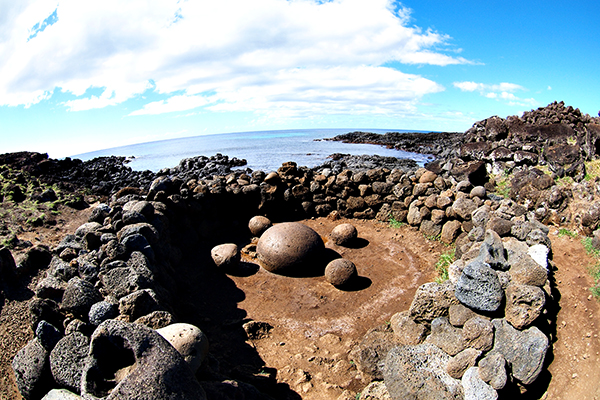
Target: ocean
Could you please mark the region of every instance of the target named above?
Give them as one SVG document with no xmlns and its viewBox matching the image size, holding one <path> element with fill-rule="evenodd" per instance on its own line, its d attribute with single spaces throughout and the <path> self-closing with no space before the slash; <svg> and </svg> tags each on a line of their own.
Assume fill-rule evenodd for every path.
<svg viewBox="0 0 600 400">
<path fill-rule="evenodd" d="M 274 171 L 284 162 L 293 161 L 300 166 L 314 167 L 325 162 L 328 156 L 334 153 L 340 153 L 356 155 L 378 155 L 414 159 L 420 166 L 432 158 L 424 155 L 386 148 L 378 145 L 360 144 L 348 144 L 317 139 L 331 138 L 339 134 L 356 131 L 359 129 L 304 129 L 302 130 L 283 130 L 244 132 L 207 135 L 165 140 L 131 145 L 101 150 L 72 156 L 86 161 L 101 156 L 116 156 L 133 157 L 128 165 L 135 170 L 149 170 L 156 172 L 163 168 L 176 166 L 183 159 L 202 155 L 211 156 L 218 153 L 247 160 L 247 167 L 253 170 Z M 373 129 L 367 130 L 360 130 L 375 133 L 398 132 L 420 132 L 412 130 Z"/>
</svg>

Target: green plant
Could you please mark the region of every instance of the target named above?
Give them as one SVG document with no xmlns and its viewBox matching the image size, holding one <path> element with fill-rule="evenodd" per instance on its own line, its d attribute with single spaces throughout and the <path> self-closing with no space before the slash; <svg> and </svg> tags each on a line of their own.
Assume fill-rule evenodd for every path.
<svg viewBox="0 0 600 400">
<path fill-rule="evenodd" d="M 448 268 L 455 258 L 455 248 L 453 248 L 441 254 L 439 259 L 435 266 L 435 268 L 438 273 L 438 277 L 436 278 L 436 282 L 441 283 L 449 279 L 448 272 Z"/>
<path fill-rule="evenodd" d="M 573 232 L 566 228 L 560 228 L 558 232 L 558 236 L 561 237 L 567 236 L 573 238 L 577 237 L 579 235 L 575 232 Z"/>
<path fill-rule="evenodd" d="M 584 237 L 581 241 L 587 254 L 595 258 L 597 261 L 587 268 L 589 273 L 594 280 L 595 284 L 590 290 L 592 294 L 596 299 L 600 299 L 600 250 L 594 247 L 593 243 L 593 239 L 590 237 Z"/>
<path fill-rule="evenodd" d="M 405 223 L 401 221 L 399 221 L 392 217 L 390 217 L 389 220 L 389 224 L 391 228 L 399 228 L 405 225 Z"/>
<path fill-rule="evenodd" d="M 581 241 L 588 255 L 598 258 L 600 258 L 600 250 L 599 250 L 594 247 L 592 241 L 594 240 L 590 237 L 584 237 Z"/>
</svg>

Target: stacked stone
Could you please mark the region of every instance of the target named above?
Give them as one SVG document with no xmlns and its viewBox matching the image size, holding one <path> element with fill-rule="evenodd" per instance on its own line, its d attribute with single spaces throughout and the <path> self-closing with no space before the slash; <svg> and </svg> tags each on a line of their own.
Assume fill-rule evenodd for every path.
<svg viewBox="0 0 600 400">
<path fill-rule="evenodd" d="M 493 210 L 486 204 L 470 211 L 471 231 L 461 234 L 456 243 L 457 260 L 449 267 L 449 280 L 442 283 L 427 283 L 418 289 L 409 310 L 395 314 L 388 325 L 370 331 L 352 353 L 362 374 L 376 380 L 383 380 L 391 398 L 418 398 L 427 394 L 431 398 L 497 398 L 497 391 L 515 382 L 524 389 L 535 381 L 543 369 L 545 356 L 550 343 L 549 328 L 553 317 L 546 314 L 553 297 L 550 281 L 552 263 L 550 242 L 547 228 L 535 220 L 535 216 L 510 200 L 504 200 Z"/>
<path fill-rule="evenodd" d="M 207 351 L 206 336 L 195 327 L 185 324 L 172 325 L 173 317 L 168 309 L 172 278 L 168 273 L 168 263 L 178 263 L 177 250 L 171 245 L 168 233 L 167 207 L 164 203 L 144 201 L 134 194 L 115 200 L 111 205 L 101 204 L 94 209 L 88 222 L 79 227 L 73 235 L 67 235 L 53 251 L 29 251 L 21 261 L 13 262 L 17 271 L 27 266 L 48 267 L 46 275 L 37 285 L 34 298 L 30 303 L 31 327 L 36 336 L 14 357 L 13 367 L 20 392 L 25 399 L 40 398 L 54 387 L 65 388 L 74 395 L 114 398 L 129 398 L 143 392 L 150 398 L 163 398 L 174 395 L 183 398 L 204 398 L 204 392 L 194 375 Z M 4 265 L 9 258 L 10 252 L 2 251 Z M 42 256 L 46 256 L 45 265 L 40 264 Z M 120 369 L 122 375 L 110 376 Z"/>
</svg>

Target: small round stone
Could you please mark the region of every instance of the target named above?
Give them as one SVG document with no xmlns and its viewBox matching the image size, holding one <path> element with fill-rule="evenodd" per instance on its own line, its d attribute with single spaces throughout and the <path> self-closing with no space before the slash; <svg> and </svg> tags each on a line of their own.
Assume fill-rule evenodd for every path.
<svg viewBox="0 0 600 400">
<path fill-rule="evenodd" d="M 328 264 L 325 270 L 325 277 L 328 282 L 335 286 L 341 286 L 347 284 L 351 279 L 357 275 L 357 272 L 355 264 L 349 260 L 341 258 L 332 261 Z"/>
<path fill-rule="evenodd" d="M 272 222 L 267 218 L 263 216 L 256 216 L 251 218 L 248 225 L 250 231 L 253 236 L 260 237 L 266 230 L 272 226 Z"/>
<path fill-rule="evenodd" d="M 339 225 L 334 228 L 330 234 L 331 238 L 336 245 L 340 245 L 344 246 L 349 244 L 357 238 L 358 234 L 357 229 L 353 225 L 348 223 L 344 223 Z"/>
<path fill-rule="evenodd" d="M 294 222 L 288 222 L 275 225 L 264 232 L 257 244 L 257 254 L 263 268 L 271 272 L 278 273 L 295 273 L 302 272 L 302 267 L 307 265 L 311 261 L 315 261 L 315 259 L 324 249 L 324 243 L 320 236 L 312 229 L 300 223 Z"/>
<path fill-rule="evenodd" d="M 225 267 L 233 267 L 239 264 L 241 256 L 237 245 L 232 243 L 228 243 L 215 246 L 211 251 L 211 256 L 216 266 L 220 268 Z"/>
<path fill-rule="evenodd" d="M 180 353 L 193 371 L 196 372 L 209 352 L 209 345 L 207 336 L 197 327 L 193 325 L 184 323 L 177 323 L 155 330 L 164 338 Z"/>
<path fill-rule="evenodd" d="M 486 196 L 486 191 L 485 187 L 481 186 L 476 186 L 471 190 L 470 195 L 471 198 L 478 197 L 484 199 Z"/>
</svg>

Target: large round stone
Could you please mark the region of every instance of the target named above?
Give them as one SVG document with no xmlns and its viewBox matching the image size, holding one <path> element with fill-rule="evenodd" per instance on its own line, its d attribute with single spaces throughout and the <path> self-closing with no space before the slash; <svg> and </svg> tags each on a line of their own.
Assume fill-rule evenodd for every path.
<svg viewBox="0 0 600 400">
<path fill-rule="evenodd" d="M 258 241 L 257 248 L 257 254 L 263 268 L 271 272 L 278 273 L 301 273 L 303 268 L 309 261 L 313 261 L 324 249 L 324 243 L 320 236 L 312 229 L 300 223 L 294 222 L 289 222 L 276 225 L 266 230 Z"/>
</svg>

